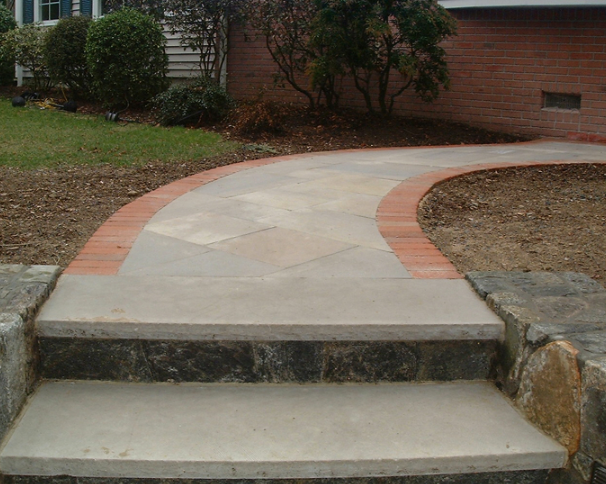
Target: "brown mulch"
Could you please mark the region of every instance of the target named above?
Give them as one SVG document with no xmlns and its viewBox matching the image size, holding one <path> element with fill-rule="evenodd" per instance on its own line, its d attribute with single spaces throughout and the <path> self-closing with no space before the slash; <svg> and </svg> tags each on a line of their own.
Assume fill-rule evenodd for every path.
<svg viewBox="0 0 606 484">
<path fill-rule="evenodd" d="M 273 105 L 271 114 L 279 116 L 279 126 L 270 133 L 242 134 L 241 121 L 252 114 L 245 110 L 221 125 L 206 125 L 201 128 L 220 131 L 225 137 L 243 142 L 245 146 L 241 151 L 208 159 L 169 164 L 154 162 L 139 167 L 92 166 L 75 166 L 30 171 L 0 167 L 0 263 L 55 264 L 65 267 L 97 228 L 117 209 L 145 193 L 170 182 L 214 167 L 255 158 L 315 151 L 373 147 L 499 143 L 520 140 L 514 136 L 446 122 L 396 117 L 386 119 L 352 111 L 311 113 L 298 107 Z M 461 271 L 480 270 L 578 270 L 604 281 L 606 274 L 605 232 L 606 222 L 606 171 L 603 166 L 541 167 L 476 174 L 452 180 L 439 186 L 426 201 L 420 212 L 420 221 L 432 239 Z M 153 117 L 147 110 L 131 110 L 120 115 L 133 121 L 154 123 Z M 91 104 L 80 106 L 79 113 L 104 114 L 103 108 Z"/>
<path fill-rule="evenodd" d="M 419 222 L 429 237 L 455 265 L 460 272 L 475 270 L 538 271 L 573 271 L 582 272 L 601 282 L 606 282 L 606 165 L 594 164 L 573 164 L 520 168 L 512 168 L 467 175 L 447 181 L 434 188 L 424 199 L 419 210 Z"/>
</svg>

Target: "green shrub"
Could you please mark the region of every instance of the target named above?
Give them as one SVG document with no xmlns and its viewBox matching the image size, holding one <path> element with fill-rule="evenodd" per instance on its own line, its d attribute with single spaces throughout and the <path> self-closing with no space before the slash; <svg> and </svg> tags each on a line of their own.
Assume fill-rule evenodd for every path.
<svg viewBox="0 0 606 484">
<path fill-rule="evenodd" d="M 47 35 L 44 50 L 49 75 L 54 82 L 68 86 L 74 93 L 87 95 L 91 89 L 91 78 L 86 62 L 85 47 L 89 28 L 92 23 L 90 18 L 82 15 L 63 18 L 56 25 Z"/>
<path fill-rule="evenodd" d="M 14 77 L 14 57 L 7 52 L 7 56 L 3 54 L 2 46 L 0 45 L 0 85 L 10 84 Z M 17 24 L 11 11 L 0 3 L 0 35 L 16 28 Z M 0 43 L 1 44 L 1 38 Z"/>
<path fill-rule="evenodd" d="M 145 102 L 167 88 L 166 76 L 168 60 L 164 49 L 165 41 L 161 26 L 150 17 L 132 9 L 123 9 L 110 14 L 94 22 L 89 28 L 85 50 L 88 68 L 92 78 L 93 93 L 110 108 Z"/>
<path fill-rule="evenodd" d="M 36 24 L 26 24 L 21 27 L 14 29 L 2 34 L 2 42 L 3 57 L 12 59 L 24 68 L 28 70 L 31 75 L 31 83 L 33 88 L 37 90 L 42 90 L 50 88 L 52 84 L 49 78 L 44 53 L 44 48 L 45 38 L 48 32 L 52 28 L 46 28 Z"/>
<path fill-rule="evenodd" d="M 224 88 L 210 79 L 200 78 L 191 84 L 173 86 L 166 91 L 156 96 L 153 101 L 153 105 L 158 121 L 164 125 L 196 123 L 201 117 L 208 120 L 218 120 L 224 118 L 233 104 L 233 100 Z"/>
</svg>

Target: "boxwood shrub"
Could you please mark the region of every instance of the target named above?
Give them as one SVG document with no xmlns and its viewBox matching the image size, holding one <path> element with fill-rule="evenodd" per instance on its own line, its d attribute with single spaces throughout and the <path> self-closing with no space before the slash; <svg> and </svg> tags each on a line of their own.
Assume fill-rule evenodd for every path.
<svg viewBox="0 0 606 484">
<path fill-rule="evenodd" d="M 119 108 L 131 104 L 144 103 L 167 88 L 166 78 L 168 61 L 165 51 L 165 38 L 160 25 L 151 17 L 132 9 L 121 9 L 96 21 L 89 27 L 85 51 L 88 68 L 92 78 L 92 84 L 95 95 L 109 107 Z"/>
</svg>

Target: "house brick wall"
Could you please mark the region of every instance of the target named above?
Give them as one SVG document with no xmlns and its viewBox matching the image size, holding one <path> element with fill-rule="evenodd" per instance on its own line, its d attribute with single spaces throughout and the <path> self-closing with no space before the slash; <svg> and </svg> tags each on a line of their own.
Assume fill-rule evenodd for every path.
<svg viewBox="0 0 606 484">
<path fill-rule="evenodd" d="M 442 93 L 439 99 L 431 104 L 422 103 L 411 90 L 397 99 L 394 111 L 400 114 L 448 119 L 485 127 L 521 133 L 606 141 L 606 8 L 529 8 L 465 9 L 450 11 L 459 20 L 458 37 L 443 43 L 447 52 L 452 84 L 450 91 Z M 264 40 L 236 26 L 231 31 L 228 67 L 229 90 L 236 98 L 254 98 L 264 91 L 263 98 L 292 102 L 306 102 L 304 97 L 288 86 L 275 85 L 273 77 L 277 70 L 265 47 Z M 543 109 L 543 92 L 574 94 L 581 95 L 581 110 Z M 342 105 L 364 109 L 362 98 L 353 86 L 345 85 Z"/>
</svg>

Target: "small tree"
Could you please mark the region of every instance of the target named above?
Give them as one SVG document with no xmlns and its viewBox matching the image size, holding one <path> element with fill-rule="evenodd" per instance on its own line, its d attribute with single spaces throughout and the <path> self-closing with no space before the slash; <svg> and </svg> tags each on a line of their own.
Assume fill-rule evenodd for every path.
<svg viewBox="0 0 606 484">
<path fill-rule="evenodd" d="M 314 30 L 316 37 L 313 41 L 325 46 L 322 65 L 342 65 L 354 81 L 356 87 L 363 95 L 369 112 L 373 111 L 373 85 L 376 84 L 378 103 L 382 114 L 392 113 L 395 98 L 411 86 L 424 101 L 433 101 L 438 95 L 440 87 L 449 88 L 449 78 L 444 49 L 438 44 L 456 33 L 456 22 L 436 0 L 316 0 L 318 14 Z M 399 74 L 400 86 L 392 89 L 393 74 Z"/>
<path fill-rule="evenodd" d="M 10 84 L 14 77 L 14 66 L 15 62 L 14 57 L 8 50 L 5 52 L 1 44 L 2 41 L 0 37 L 0 85 Z M 0 3 L 0 35 L 15 29 L 17 24 L 11 11 Z"/>
<path fill-rule="evenodd" d="M 16 63 L 29 71 L 32 77 L 32 87 L 35 89 L 48 89 L 52 85 L 48 75 L 47 67 L 44 55 L 44 51 L 45 37 L 50 29 L 36 24 L 26 24 L 21 27 L 14 29 L 2 34 L 2 49 L 4 58 L 14 59 Z"/>
<path fill-rule="evenodd" d="M 219 82 L 221 73 L 227 58 L 227 47 L 228 23 L 240 19 L 243 12 L 244 0 L 165 0 L 165 6 L 166 10 L 165 21 L 172 34 L 178 34 L 182 46 L 199 52 L 199 74 L 210 79 L 215 72 L 215 82 Z"/>
<path fill-rule="evenodd" d="M 66 85 L 75 93 L 87 95 L 91 90 L 91 78 L 86 61 L 85 48 L 88 30 L 93 21 L 88 17 L 80 15 L 61 19 L 47 36 L 44 47 L 44 53 L 50 77 L 54 82 Z"/>
<path fill-rule="evenodd" d="M 335 105 L 339 99 L 336 87 L 336 80 L 341 68 L 333 69 L 334 63 L 327 64 L 324 55 L 325 46 L 313 41 L 317 34 L 314 30 L 314 23 L 319 11 L 313 0 L 256 0 L 251 3 L 250 24 L 265 36 L 267 49 L 279 70 L 279 76 L 307 98 L 311 109 L 317 106 L 324 97 L 329 105 Z"/>
<path fill-rule="evenodd" d="M 88 68 L 92 77 L 93 90 L 96 96 L 110 107 L 118 107 L 134 103 L 145 102 L 168 87 L 166 78 L 168 61 L 165 51 L 165 39 L 161 27 L 152 17 L 130 9 L 123 9 L 108 15 L 94 22 L 89 28 L 85 50 Z"/>
</svg>

